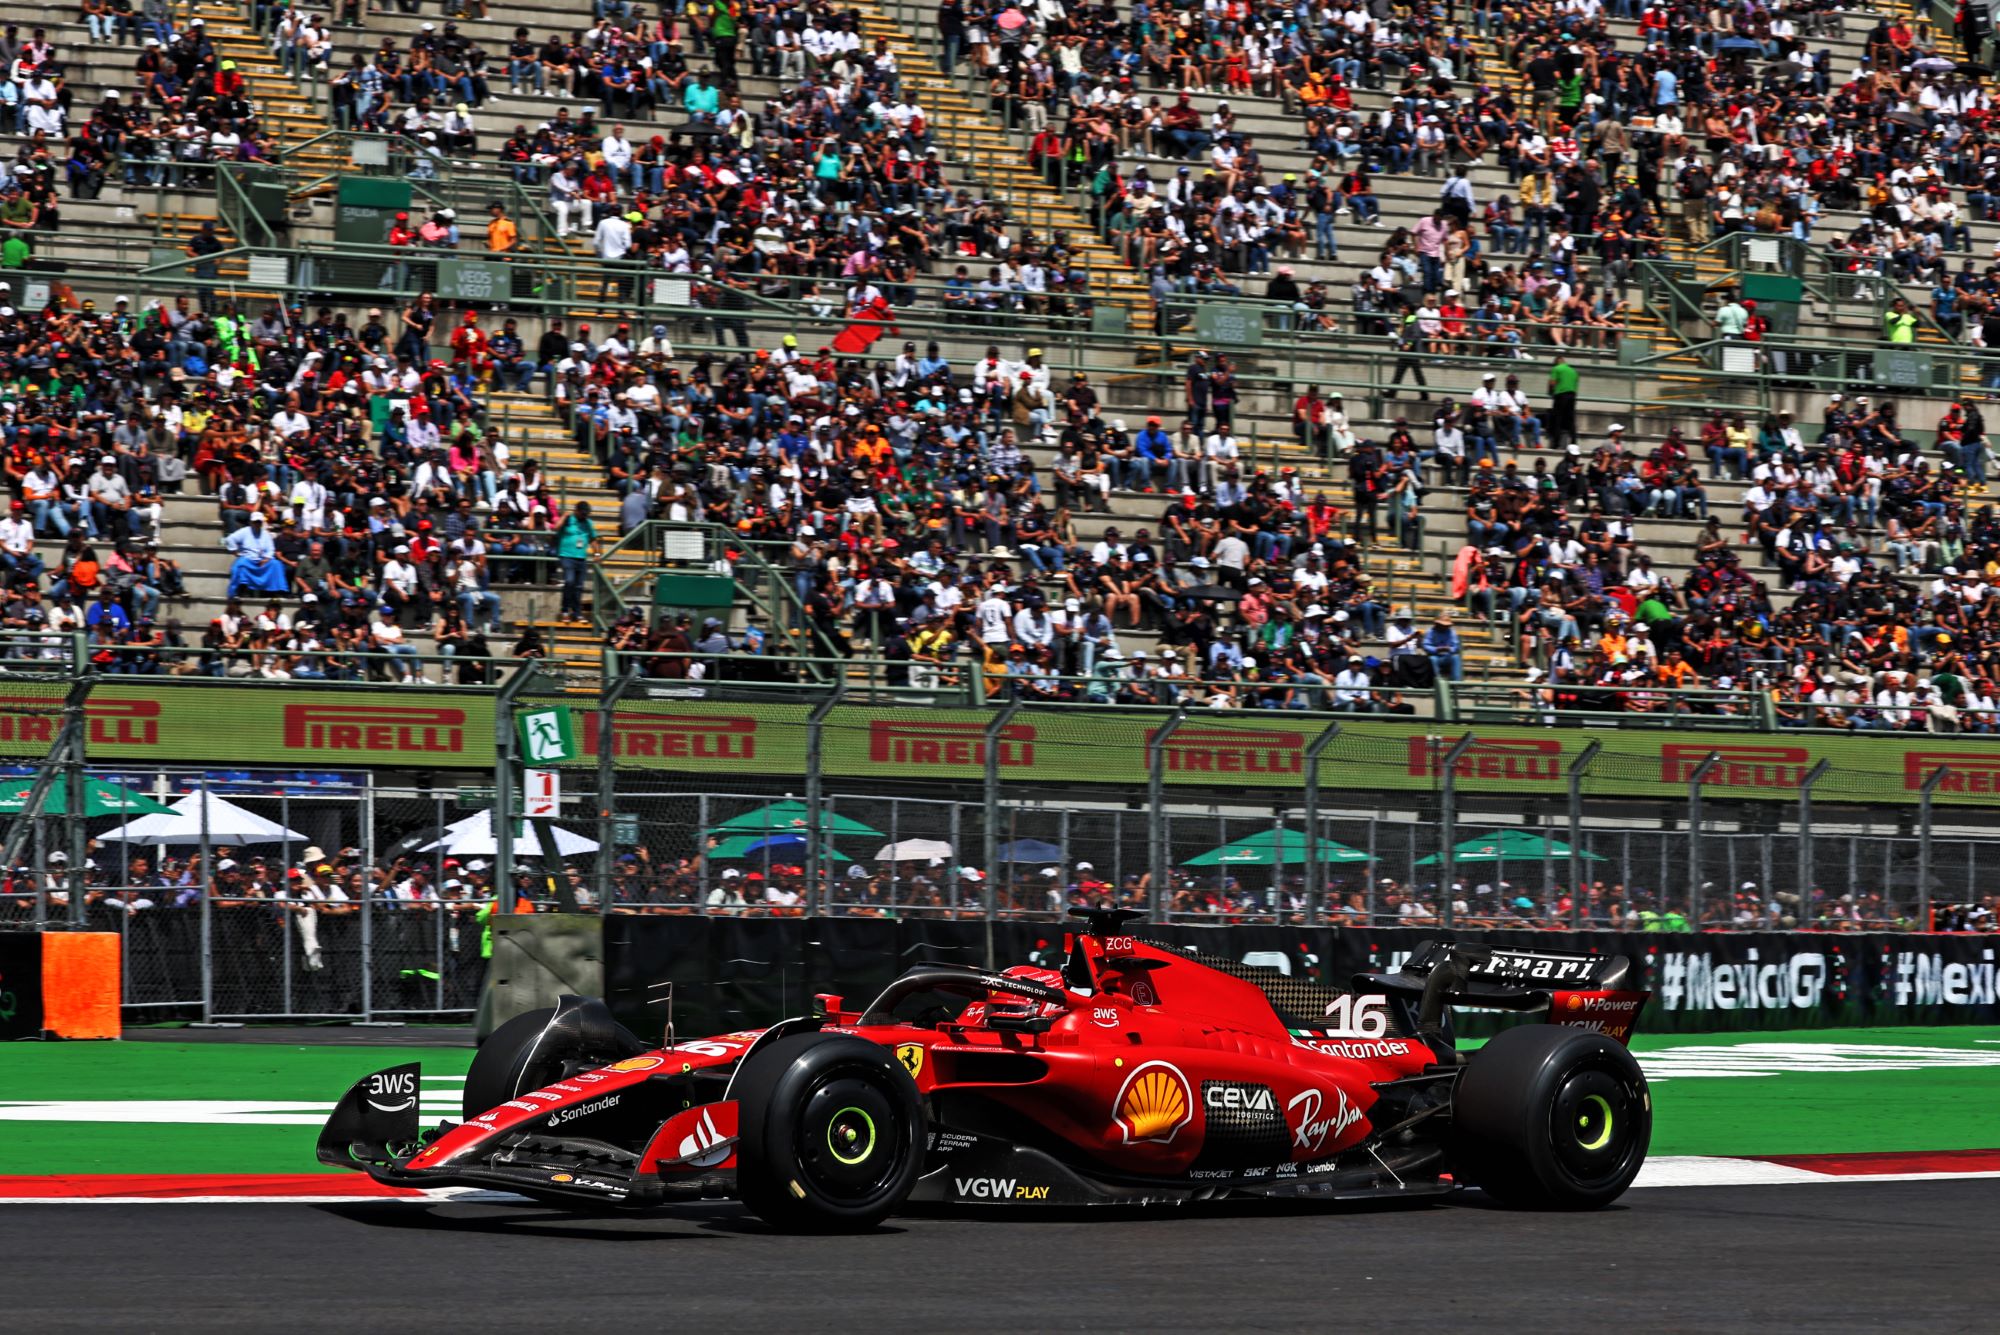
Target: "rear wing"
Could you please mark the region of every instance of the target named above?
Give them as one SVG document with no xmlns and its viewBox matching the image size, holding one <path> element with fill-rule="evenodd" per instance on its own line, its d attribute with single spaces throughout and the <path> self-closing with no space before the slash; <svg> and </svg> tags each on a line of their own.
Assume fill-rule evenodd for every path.
<svg viewBox="0 0 2000 1335">
<path fill-rule="evenodd" d="M 1630 959 L 1621 955 L 1601 956 L 1448 941 L 1426 942 L 1396 971 L 1357 974 L 1353 984 L 1357 992 L 1379 991 L 1402 999 L 1419 1034 L 1444 1035 L 1448 1008 L 1455 1006 L 1544 1013 L 1546 1023 L 1594 1030 L 1626 1043 L 1650 993 L 1628 987 L 1634 972 Z"/>
</svg>

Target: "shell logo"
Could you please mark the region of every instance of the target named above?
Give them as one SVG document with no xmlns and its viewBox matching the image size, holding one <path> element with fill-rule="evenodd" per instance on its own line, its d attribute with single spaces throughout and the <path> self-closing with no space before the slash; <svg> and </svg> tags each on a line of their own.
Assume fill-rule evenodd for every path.
<svg viewBox="0 0 2000 1335">
<path fill-rule="evenodd" d="M 664 1064 L 664 1058 L 649 1055 L 629 1058 L 612 1064 L 603 1069 L 614 1072 L 629 1073 L 654 1069 Z"/>
<path fill-rule="evenodd" d="M 1568 1009 L 1574 1010 L 1582 1008 L 1583 1000 L 1580 995 L 1573 993 L 1568 996 L 1567 1005 Z"/>
<path fill-rule="evenodd" d="M 1120 1128 L 1126 1145 L 1145 1142 L 1168 1144 L 1193 1117 L 1193 1103 L 1190 1085 L 1181 1071 L 1170 1063 L 1155 1060 L 1141 1065 L 1128 1077 L 1117 1099 L 1114 1119 Z"/>
</svg>

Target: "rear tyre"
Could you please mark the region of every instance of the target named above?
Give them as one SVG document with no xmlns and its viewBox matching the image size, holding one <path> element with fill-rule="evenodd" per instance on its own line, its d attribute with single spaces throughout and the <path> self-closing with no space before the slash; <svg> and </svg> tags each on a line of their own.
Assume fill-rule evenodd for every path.
<svg viewBox="0 0 2000 1335">
<path fill-rule="evenodd" d="M 553 1007 L 525 1012 L 497 1027 L 480 1046 L 469 1068 L 463 1091 L 462 1114 L 467 1121 L 515 1097 L 522 1090 L 535 1089 L 562 1077 L 562 1054 L 538 1054 L 535 1050 L 539 1039 L 556 1012 Z M 543 1058 L 552 1055 L 552 1063 Z"/>
<path fill-rule="evenodd" d="M 925 1116 L 915 1084 L 886 1048 L 850 1036 L 807 1033 L 785 1037 L 754 1053 L 734 1078 L 739 1108 L 738 1187 L 745 1204 L 771 1226 L 785 1232 L 857 1232 L 872 1229 L 903 1203 L 916 1183 L 925 1143 Z"/>
<path fill-rule="evenodd" d="M 1527 1025 L 1504 1030 L 1471 1057 L 1453 1099 L 1454 1166 L 1458 1173 L 1507 1206 L 1535 1209 L 1595 1209 L 1611 1203 L 1629 1187 L 1644 1162 L 1652 1123 L 1648 1082 L 1625 1046 L 1599 1033 L 1551 1025 Z"/>
</svg>

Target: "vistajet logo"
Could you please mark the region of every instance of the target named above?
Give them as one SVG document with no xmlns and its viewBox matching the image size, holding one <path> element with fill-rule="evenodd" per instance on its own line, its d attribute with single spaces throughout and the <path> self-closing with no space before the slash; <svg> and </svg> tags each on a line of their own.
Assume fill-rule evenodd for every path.
<svg viewBox="0 0 2000 1335">
<path fill-rule="evenodd" d="M 614 754 L 621 758 L 751 761 L 757 757 L 758 721 L 755 717 L 690 715 L 618 712 L 614 722 Z M 584 751 L 596 756 L 599 744 L 599 725 L 596 710 L 584 713 Z"/>
<path fill-rule="evenodd" d="M 877 721 L 870 723 L 870 762 L 922 766 L 965 766 L 986 764 L 986 726 L 978 723 Z M 999 729 L 998 764 L 1002 767 L 1028 766 L 1033 764 L 1036 729 L 1029 724 L 1012 724 Z"/>
<path fill-rule="evenodd" d="M 1811 766 L 1811 754 L 1806 748 L 1782 746 L 1741 746 L 1694 744 L 1666 744 L 1661 747 L 1662 782 L 1687 785 L 1712 753 L 1719 761 L 1702 782 L 1706 785 L 1721 787 L 1797 789 Z"/>
<path fill-rule="evenodd" d="M 1548 782 L 1562 779 L 1562 742 L 1556 739 L 1476 740 L 1452 767 L 1456 778 L 1525 782 Z M 1460 739 L 1456 734 L 1436 737 L 1411 736 L 1408 740 L 1408 773 L 1414 777 L 1440 777 L 1444 758 Z"/>
<path fill-rule="evenodd" d="M 289 749 L 328 750 L 399 753 L 459 753 L 465 749 L 465 710 L 445 707 L 357 706 L 321 704 L 286 705 L 282 733 L 284 746 Z"/>
<path fill-rule="evenodd" d="M 1169 772 L 1215 774 L 1298 774 L 1303 772 L 1305 739 L 1302 735 L 1256 730 L 1185 728 L 1172 733 L 1163 745 L 1165 767 Z M 1145 737 L 1150 747 L 1160 730 L 1149 730 Z"/>
</svg>

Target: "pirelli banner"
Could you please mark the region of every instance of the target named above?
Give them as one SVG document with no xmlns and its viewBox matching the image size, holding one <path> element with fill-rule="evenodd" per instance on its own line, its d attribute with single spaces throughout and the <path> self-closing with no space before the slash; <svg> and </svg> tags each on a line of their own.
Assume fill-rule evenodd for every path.
<svg viewBox="0 0 2000 1335">
<path fill-rule="evenodd" d="M 1592 795 L 1679 797 L 1712 755 L 1703 790 L 1713 797 L 1791 801 L 1819 762 L 1827 762 L 1814 795 L 1827 802 L 1914 802 L 1927 779 L 1944 770 L 1935 798 L 1943 804 L 1990 805 L 2000 793 L 2000 740 L 1920 734 L 1840 736 L 1687 732 L 1662 728 L 1592 729 L 1453 725 L 1355 718 L 1320 755 L 1322 790 L 1435 791 L 1446 755 L 1467 732 L 1475 739 L 1454 764 L 1460 790 L 1555 796 L 1565 792 L 1570 765 L 1591 740 L 1602 744 L 1583 781 Z M 105 682 L 89 697 L 89 750 L 94 761 L 217 762 L 294 767 L 491 770 L 493 762 L 493 696 L 484 692 L 380 691 L 286 685 Z M 621 767 L 725 778 L 803 774 L 808 752 L 807 706 L 688 701 L 625 704 L 616 715 L 614 744 Z M 983 776 L 990 711 L 855 705 L 832 709 L 824 725 L 822 760 L 827 778 L 879 783 L 976 782 Z M 999 771 L 1006 783 L 1136 785 L 1146 779 L 1148 745 L 1165 725 L 1166 713 L 1073 707 L 1019 710 L 994 736 Z M 1297 790 L 1304 783 L 1307 751 L 1326 727 L 1326 719 L 1253 713 L 1195 716 L 1172 731 L 1161 746 L 1169 786 Z M 10 695 L 0 683 L 0 751 L 47 748 L 61 721 L 42 696 Z M 594 763 L 600 741 L 596 709 L 572 704 L 583 745 L 576 764 Z"/>
<path fill-rule="evenodd" d="M 1626 956 L 1636 963 L 1640 987 L 1654 994 L 1639 1022 L 1641 1031 L 1673 1032 L 2000 1023 L 1995 977 L 2000 938 L 1991 936 L 1789 933 L 1634 934 L 1509 931 L 1459 935 L 1464 939 L 1543 952 Z M 614 915 L 605 921 L 606 992 L 622 1019 L 641 1033 L 657 1032 L 664 1020 L 654 983 L 674 982 L 675 1025 L 682 1032 L 710 1032 L 775 1021 L 808 1010 L 814 993 L 840 993 L 850 1005 L 866 1004 L 908 963 L 931 961 L 984 965 L 988 929 L 980 922 L 927 919 L 666 917 Z M 1434 929 L 1303 929 L 1266 925 L 1145 927 L 1144 936 L 1347 989 L 1357 973 L 1398 968 L 1423 942 L 1447 935 Z M 1061 924 L 1008 921 L 992 925 L 993 963 L 1054 965 L 1061 958 Z M 1458 1024 L 1467 1033 L 1490 1032 L 1495 1016 L 1461 1011 Z"/>
</svg>

